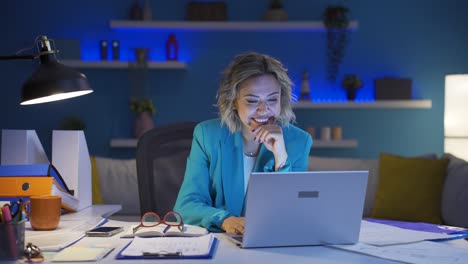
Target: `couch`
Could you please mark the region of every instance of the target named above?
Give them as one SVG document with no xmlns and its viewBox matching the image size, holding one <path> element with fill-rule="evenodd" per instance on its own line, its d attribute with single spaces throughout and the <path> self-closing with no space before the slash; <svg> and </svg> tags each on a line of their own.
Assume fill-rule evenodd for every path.
<svg viewBox="0 0 468 264">
<path fill-rule="evenodd" d="M 101 157 L 92 157 L 93 163 L 93 186 L 94 190 L 93 203 L 122 204 L 122 209 L 118 214 L 125 215 L 139 215 L 140 209 L 137 182 L 136 167 L 136 163 L 134 159 L 113 159 Z M 440 218 L 443 224 L 454 226 L 468 227 L 468 163 L 465 161 L 447 153 L 438 158 L 435 154 L 429 154 L 418 156 L 418 158 L 430 160 L 448 159 L 448 164 L 445 170 L 445 175 L 440 197 Z M 363 214 L 364 218 L 372 216 L 379 180 L 379 159 L 334 158 L 327 157 L 309 156 L 309 170 L 314 171 L 349 170 L 369 170 L 368 182 Z"/>
</svg>

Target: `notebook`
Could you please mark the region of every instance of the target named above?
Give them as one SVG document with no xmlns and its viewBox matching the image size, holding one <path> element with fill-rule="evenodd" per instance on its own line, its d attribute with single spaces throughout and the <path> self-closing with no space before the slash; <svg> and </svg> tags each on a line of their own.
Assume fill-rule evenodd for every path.
<svg viewBox="0 0 468 264">
<path fill-rule="evenodd" d="M 172 236 L 185 237 L 202 236 L 208 234 L 207 229 L 197 226 L 185 224 L 182 232 L 177 227 L 173 226 L 169 226 L 163 224 L 152 227 L 148 227 L 140 228 L 134 235 L 133 230 L 137 225 L 133 225 L 129 228 L 126 231 L 120 238 L 132 238 L 137 236 L 140 237 L 164 237 L 164 236 L 168 237 Z"/>
<path fill-rule="evenodd" d="M 317 245 L 353 244 L 358 242 L 367 183 L 368 171 L 308 171 L 304 172 L 253 172 L 250 177 L 245 205 L 245 227 L 243 236 L 227 235 L 231 240 L 242 248 Z"/>
</svg>

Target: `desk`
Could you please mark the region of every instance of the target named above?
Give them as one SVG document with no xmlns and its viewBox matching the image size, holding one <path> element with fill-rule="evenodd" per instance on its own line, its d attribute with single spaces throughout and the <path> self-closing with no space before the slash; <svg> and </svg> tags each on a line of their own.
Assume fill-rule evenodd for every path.
<svg viewBox="0 0 468 264">
<path fill-rule="evenodd" d="M 400 263 L 366 255 L 320 246 L 296 247 L 269 248 L 255 249 L 241 249 L 230 242 L 220 234 L 215 234 L 219 239 L 218 246 L 213 259 L 171 260 L 116 260 L 115 257 L 117 253 L 131 241 L 131 239 L 121 239 L 120 234 L 107 238 L 85 237 L 76 243 L 76 245 L 111 244 L 115 245 L 116 249 L 99 262 L 106 263 L 133 263 L 137 262 L 144 263 L 156 262 L 161 264 L 166 263 L 221 263 L 225 264 L 252 263 L 283 263 L 287 264 L 292 263 L 297 264 L 324 263 L 330 264 L 347 263 L 371 263 L 379 264 Z M 109 214 L 116 207 L 96 206 L 92 207 L 73 214 L 67 215 L 67 217 L 79 218 L 94 217 L 105 213 Z M 132 222 L 110 220 L 106 225 L 115 225 L 127 228 L 136 223 Z M 460 239 L 459 243 L 464 243 L 468 246 L 468 242 Z"/>
</svg>

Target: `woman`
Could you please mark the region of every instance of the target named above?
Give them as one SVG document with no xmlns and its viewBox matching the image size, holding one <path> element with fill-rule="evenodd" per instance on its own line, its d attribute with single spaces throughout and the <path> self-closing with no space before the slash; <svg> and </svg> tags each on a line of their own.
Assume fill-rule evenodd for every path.
<svg viewBox="0 0 468 264">
<path fill-rule="evenodd" d="M 237 56 L 225 70 L 217 95 L 220 118 L 202 122 L 196 126 L 190 154 L 187 161 L 187 165 L 183 183 L 179 192 L 174 210 L 179 212 L 186 223 L 205 227 L 211 231 L 224 231 L 234 234 L 243 234 L 245 219 L 243 215 L 244 198 L 250 173 L 265 171 L 306 171 L 308 166 L 308 156 L 312 143 L 310 135 L 289 123 L 294 122 L 295 116 L 291 108 L 292 90 L 292 83 L 283 65 L 277 60 L 267 55 L 255 53 L 247 53 Z"/>
</svg>

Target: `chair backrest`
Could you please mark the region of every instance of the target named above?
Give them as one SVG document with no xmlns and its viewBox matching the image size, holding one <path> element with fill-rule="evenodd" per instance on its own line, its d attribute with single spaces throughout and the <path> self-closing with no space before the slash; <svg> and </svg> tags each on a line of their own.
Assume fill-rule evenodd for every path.
<svg viewBox="0 0 468 264">
<path fill-rule="evenodd" d="M 155 127 L 144 134 L 138 141 L 136 155 L 138 185 L 140 201 L 140 210 L 141 214 L 151 211 L 157 213 L 162 217 L 169 211 L 173 209 L 177 196 L 183 180 L 186 166 L 187 158 L 190 152 L 194 128 L 197 122 L 182 122 L 163 126 Z"/>
</svg>

